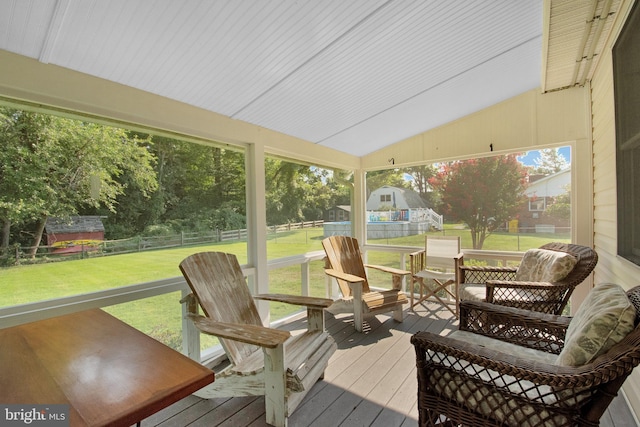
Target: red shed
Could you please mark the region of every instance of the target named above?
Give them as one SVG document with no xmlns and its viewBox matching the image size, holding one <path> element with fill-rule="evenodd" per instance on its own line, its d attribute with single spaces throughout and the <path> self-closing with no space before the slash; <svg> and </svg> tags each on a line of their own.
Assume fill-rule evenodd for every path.
<svg viewBox="0 0 640 427">
<path fill-rule="evenodd" d="M 104 227 L 100 216 L 75 216 L 68 218 L 48 218 L 45 228 L 47 239 L 47 245 L 54 248 L 53 253 L 68 253 L 79 252 L 84 248 L 96 246 L 100 242 L 104 241 Z"/>
</svg>

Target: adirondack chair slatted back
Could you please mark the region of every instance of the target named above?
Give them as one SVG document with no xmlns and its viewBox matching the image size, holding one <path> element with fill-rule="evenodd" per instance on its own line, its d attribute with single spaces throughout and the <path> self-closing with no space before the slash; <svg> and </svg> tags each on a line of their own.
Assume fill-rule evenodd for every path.
<svg viewBox="0 0 640 427">
<path fill-rule="evenodd" d="M 364 278 L 363 289 L 363 293 L 368 293 L 370 290 L 362 257 L 359 247 L 357 239 L 346 236 L 330 236 L 322 241 L 323 246 L 325 251 L 331 268 L 342 272 Z M 337 280 L 339 286 L 342 293 L 345 297 L 351 296 L 351 289 L 346 281 L 341 280 Z"/>
<path fill-rule="evenodd" d="M 179 266 L 187 282 L 200 305 L 205 315 L 215 321 L 221 322 L 246 324 L 263 326 L 261 320 L 238 261 L 235 255 L 219 252 L 204 252 L 191 255 L 182 261 Z M 259 347 L 236 341 L 219 338 L 220 342 L 234 364 L 239 364 L 244 358 L 257 351 Z"/>
</svg>

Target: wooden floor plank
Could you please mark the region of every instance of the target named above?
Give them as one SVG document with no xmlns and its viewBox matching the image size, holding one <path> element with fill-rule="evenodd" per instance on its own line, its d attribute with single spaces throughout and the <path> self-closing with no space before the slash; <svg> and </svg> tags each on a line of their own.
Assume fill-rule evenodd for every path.
<svg viewBox="0 0 640 427">
<path fill-rule="evenodd" d="M 316 383 L 296 410 L 289 418 L 289 427 L 318 426 L 337 427 L 342 426 L 417 427 L 417 379 L 415 371 L 415 353 L 409 339 L 415 332 L 426 330 L 446 336 L 457 328 L 457 322 L 449 311 L 436 304 L 426 303 L 415 306 L 415 311 L 407 310 L 404 323 L 395 322 L 390 315 L 379 315 L 366 320 L 364 332 L 358 334 L 353 326 L 352 316 L 344 315 L 334 316 L 326 314 L 326 328 L 336 341 L 338 348 L 331 358 L 323 380 Z M 222 398 L 206 400 L 191 396 L 142 421 L 142 427 L 160 426 L 164 427 L 203 426 L 266 427 L 263 397 Z M 602 427 L 626 427 L 637 426 L 624 398 L 617 396 L 602 420 Z M 294 334 L 307 328 L 303 318 L 283 325 L 283 329 L 289 330 Z"/>
<path fill-rule="evenodd" d="M 399 413 L 392 409 L 388 408 L 384 408 L 378 415 L 374 421 L 371 424 L 372 427 L 400 427 L 406 419 L 405 415 Z"/>
<path fill-rule="evenodd" d="M 183 425 L 194 427 L 211 427 L 224 425 L 227 426 L 233 425 L 234 427 L 239 426 L 246 426 L 252 421 L 260 417 L 264 418 L 265 414 L 264 409 L 264 398 L 251 396 L 249 397 L 236 397 L 228 400 L 224 405 L 220 405 L 188 424 Z M 250 413 L 250 420 L 246 420 L 242 423 L 234 424 L 226 424 L 228 420 L 233 419 L 239 415 L 244 416 L 248 410 Z M 262 400 L 262 405 L 254 404 L 256 400 Z"/>
</svg>

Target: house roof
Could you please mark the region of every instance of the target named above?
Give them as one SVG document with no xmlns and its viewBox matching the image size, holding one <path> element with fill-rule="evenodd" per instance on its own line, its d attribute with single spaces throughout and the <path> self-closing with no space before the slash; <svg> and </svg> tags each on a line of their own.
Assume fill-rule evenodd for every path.
<svg viewBox="0 0 640 427">
<path fill-rule="evenodd" d="M 369 197 L 370 198 L 382 191 L 391 191 L 400 194 L 409 208 L 426 208 L 428 207 L 425 201 L 421 198 L 419 193 L 413 190 L 409 189 L 390 186 L 385 185 L 375 190 L 374 189 Z"/>
<path fill-rule="evenodd" d="M 511 0 L 427 1 L 419 0 L 243 0 L 231 1 L 115 0 L 111 1 L 7 0 L 0 2 L 0 49 L 148 92 L 358 156 L 363 155 L 538 87 L 545 93 L 589 81 L 608 31 L 621 0 L 537 0 L 516 2 Z"/>
<path fill-rule="evenodd" d="M 543 177 L 529 184 L 525 192 L 528 197 L 537 197 L 556 196 L 567 192 L 567 185 L 570 185 L 571 179 L 571 168 L 567 168 L 560 171 Z"/>
</svg>

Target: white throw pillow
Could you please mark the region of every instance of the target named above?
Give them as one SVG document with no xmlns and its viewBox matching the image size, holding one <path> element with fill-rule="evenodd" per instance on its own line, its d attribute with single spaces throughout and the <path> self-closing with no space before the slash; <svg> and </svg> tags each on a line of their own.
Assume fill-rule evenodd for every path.
<svg viewBox="0 0 640 427">
<path fill-rule="evenodd" d="M 568 253 L 542 249 L 531 249 L 526 251 L 515 275 L 515 281 L 521 281 L 544 282 L 555 282 L 566 277 L 576 265 L 577 259 Z"/>
</svg>

